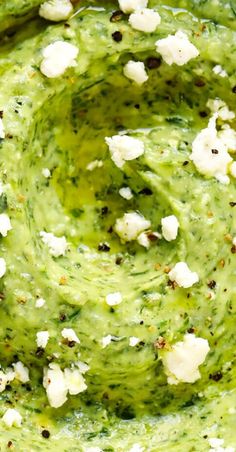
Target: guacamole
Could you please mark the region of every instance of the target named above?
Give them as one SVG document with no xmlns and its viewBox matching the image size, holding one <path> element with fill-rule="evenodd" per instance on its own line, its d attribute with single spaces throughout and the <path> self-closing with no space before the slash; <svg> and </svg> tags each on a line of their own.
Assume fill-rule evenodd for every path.
<svg viewBox="0 0 236 452">
<path fill-rule="evenodd" d="M 70 5 L 65 17 L 53 17 L 41 0 L 1 1 L 0 10 L 0 293 L 1 333 L 0 338 L 0 449 L 21 451 L 144 452 L 174 451 L 178 452 L 233 451 L 236 446 L 235 337 L 236 299 L 236 171 L 234 160 L 236 149 L 236 4 L 230 0 L 186 1 L 137 0 L 137 9 L 132 0 L 108 1 L 81 0 Z"/>
</svg>

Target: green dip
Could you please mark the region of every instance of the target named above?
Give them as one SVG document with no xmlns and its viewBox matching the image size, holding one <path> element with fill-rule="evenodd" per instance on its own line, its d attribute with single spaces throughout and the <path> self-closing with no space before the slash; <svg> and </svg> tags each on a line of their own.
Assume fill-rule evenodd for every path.
<svg viewBox="0 0 236 452">
<path fill-rule="evenodd" d="M 0 62 L 0 108 L 5 135 L 0 142 L 1 211 L 10 217 L 12 228 L 0 241 L 0 256 L 6 260 L 6 272 L 0 280 L 0 361 L 3 372 L 20 360 L 29 370 L 29 381 L 10 380 L 1 394 L 0 417 L 11 407 L 22 415 L 22 426 L 9 428 L 0 419 L 0 449 L 22 451 L 87 451 L 94 446 L 108 452 L 129 452 L 136 443 L 136 451 L 200 452 L 210 450 L 209 438 L 224 439 L 224 448 L 236 446 L 235 335 L 236 300 L 236 248 L 232 240 L 236 235 L 236 179 L 229 174 L 230 184 L 221 183 L 214 177 L 200 173 L 190 158 L 192 143 L 201 130 L 206 128 L 212 113 L 206 105 L 209 99 L 221 98 L 232 112 L 236 102 L 236 6 L 234 1 L 224 0 L 192 1 L 150 0 L 148 6 L 160 14 L 161 22 L 154 33 L 135 31 L 128 22 L 128 15 L 111 16 L 119 7 L 116 1 L 80 1 L 67 22 L 53 23 L 38 17 L 39 0 L 8 0 L 0 4 L 1 41 Z M 200 368 L 200 377 L 192 383 L 169 384 L 162 357 L 187 334 L 193 334 L 208 341 L 210 350 Z M 174 214 L 179 222 L 178 238 L 169 242 L 149 231 L 150 245 L 147 249 L 135 241 L 121 242 L 113 225 L 128 212 L 138 212 L 151 222 L 152 230 L 161 233 L 161 219 Z M 77 395 L 67 395 L 67 401 L 58 408 L 51 407 L 43 384 L 44 369 L 55 362 L 62 370 L 76 368 L 77 361 L 87 371 L 82 375 L 88 388 Z M 56 78 L 47 78 L 40 70 L 43 49 L 57 40 L 69 42 L 80 49 L 75 65 Z M 185 32 L 200 54 L 182 66 L 167 64 L 156 51 L 155 42 L 179 30 Z M 119 169 L 112 160 L 104 139 L 120 133 L 142 140 L 145 148 L 143 155 L 127 162 Z M 188 288 L 180 287 L 167 276 L 177 262 L 185 262 L 198 275 L 200 281 Z M 139 86 L 123 75 L 123 67 L 130 60 L 145 62 L 148 81 Z M 68 246 L 63 254 L 54 257 L 40 235 L 41 230 L 65 238 Z M 50 333 L 46 348 L 37 347 L 36 334 L 42 331 Z M 61 333 L 64 328 L 72 328 L 81 342 L 63 339 Z M 111 307 L 106 301 L 107 294 L 121 293 L 122 301 Z M 130 187 L 133 196 L 129 201 L 118 194 L 121 187 Z M 212 70 L 219 64 L 228 75 L 222 77 Z M 122 39 L 117 42 L 111 34 L 120 31 Z M 130 346 L 130 338 L 138 338 L 137 345 Z M 110 335 L 110 342 L 104 346 L 103 338 Z M 233 119 L 227 122 L 233 130 L 236 124 Z"/>
</svg>

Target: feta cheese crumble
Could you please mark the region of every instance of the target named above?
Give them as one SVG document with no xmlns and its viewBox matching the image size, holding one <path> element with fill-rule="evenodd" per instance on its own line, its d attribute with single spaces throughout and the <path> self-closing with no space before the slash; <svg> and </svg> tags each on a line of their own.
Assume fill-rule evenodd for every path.
<svg viewBox="0 0 236 452">
<path fill-rule="evenodd" d="M 0 370 L 0 393 L 4 391 L 7 385 L 8 384 L 12 381 L 14 380 L 15 376 L 15 372 L 11 369 L 7 369 L 6 372 L 2 372 L 4 371 Z"/>
<path fill-rule="evenodd" d="M 151 224 L 149 220 L 147 220 L 140 214 L 136 212 L 131 212 L 129 213 L 125 213 L 123 217 L 116 220 L 116 222 L 114 228 L 115 231 L 118 235 L 122 241 L 127 242 L 134 240 L 136 240 L 139 235 L 146 230 L 150 228 Z"/>
<path fill-rule="evenodd" d="M 213 68 L 213 72 L 217 75 L 218 75 L 223 78 L 228 76 L 227 72 L 223 69 L 221 65 L 215 65 Z"/>
<path fill-rule="evenodd" d="M 209 99 L 207 102 L 206 106 L 210 109 L 212 113 L 217 113 L 219 118 L 223 120 L 224 121 L 229 121 L 235 118 L 235 113 L 232 111 L 230 111 L 226 103 L 222 100 L 218 98 L 214 99 Z"/>
<path fill-rule="evenodd" d="M 76 395 L 86 390 L 87 388 L 87 384 L 86 386 L 85 380 L 79 369 L 71 369 L 67 368 L 64 370 L 64 374 L 68 391 L 70 395 Z"/>
<path fill-rule="evenodd" d="M 36 340 L 37 346 L 44 349 L 46 346 L 48 342 L 49 338 L 49 332 L 47 331 L 39 331 L 41 332 L 37 332 L 36 336 Z"/>
<path fill-rule="evenodd" d="M 92 171 L 97 168 L 101 168 L 103 165 L 103 161 L 101 160 L 95 160 L 91 162 L 86 166 L 86 168 L 88 171 Z"/>
<path fill-rule="evenodd" d="M 198 57 L 199 53 L 198 49 L 190 42 L 186 34 L 179 30 L 173 35 L 168 35 L 166 38 L 156 41 L 156 49 L 158 53 L 160 53 L 163 59 L 168 65 L 172 65 L 174 63 L 180 66 L 185 64 L 192 59 Z"/>
<path fill-rule="evenodd" d="M 175 215 L 171 215 L 161 219 L 162 229 L 162 234 L 165 239 L 165 240 L 170 241 L 175 240 L 177 236 L 178 232 L 179 224 L 178 220 Z"/>
<path fill-rule="evenodd" d="M 51 173 L 49 169 L 47 168 L 43 168 L 42 171 L 42 175 L 46 178 L 50 178 L 51 177 Z"/>
<path fill-rule="evenodd" d="M 65 41 L 57 41 L 44 48 L 42 53 L 43 57 L 40 67 L 41 72 L 48 78 L 55 78 L 63 75 L 66 70 L 71 67 L 75 67 L 77 65 L 76 58 L 80 50 L 75 46 Z"/>
<path fill-rule="evenodd" d="M 107 295 L 106 296 L 106 303 L 110 306 L 114 306 L 120 304 L 122 301 L 122 296 L 120 292 L 113 292 L 115 293 L 110 293 Z"/>
<path fill-rule="evenodd" d="M 43 298 L 38 298 L 35 303 L 35 307 L 37 308 L 41 308 L 46 302 Z"/>
<path fill-rule="evenodd" d="M 113 336 L 109 334 L 109 335 L 103 337 L 101 341 L 102 343 L 102 348 L 104 348 L 108 346 L 111 342 L 113 338 Z"/>
<path fill-rule="evenodd" d="M 168 274 L 169 278 L 171 281 L 175 281 L 178 285 L 179 286 L 184 288 L 188 288 L 190 287 L 199 281 L 199 277 L 197 273 L 190 270 L 188 266 L 185 262 L 178 262 Z"/>
<path fill-rule="evenodd" d="M 73 342 L 80 343 L 80 341 L 75 332 L 72 328 L 64 328 L 61 332 L 62 337 L 66 339 L 70 342 Z"/>
<path fill-rule="evenodd" d="M 6 262 L 4 258 L 0 258 L 0 278 L 3 277 L 6 272 Z"/>
<path fill-rule="evenodd" d="M 0 139 L 4 139 L 5 137 L 5 132 L 3 122 L 1 118 L 0 119 Z"/>
<path fill-rule="evenodd" d="M 124 67 L 123 71 L 125 76 L 136 83 L 137 85 L 141 85 L 147 81 L 148 79 L 148 75 L 145 69 L 145 66 L 143 62 L 140 61 L 136 62 L 132 60 L 128 61 Z"/>
<path fill-rule="evenodd" d="M 64 236 L 62 237 L 57 237 L 52 233 L 48 233 L 44 231 L 40 231 L 40 236 L 44 244 L 48 246 L 50 254 L 55 257 L 59 257 L 60 256 L 65 255 L 67 248 L 68 245 Z"/>
<path fill-rule="evenodd" d="M 61 406 L 66 402 L 67 398 L 67 393 L 68 391 L 65 379 L 64 374 L 59 365 L 54 363 L 50 363 L 48 368 L 45 368 L 44 371 L 43 385 L 46 390 L 47 395 L 49 402 L 52 407 L 57 408 Z"/>
<path fill-rule="evenodd" d="M 130 13 L 138 9 L 145 8 L 148 4 L 148 0 L 118 0 L 120 9 L 125 13 Z"/>
<path fill-rule="evenodd" d="M 129 200 L 133 198 L 133 194 L 130 188 L 128 187 L 122 187 L 119 191 L 120 196 L 127 200 Z"/>
<path fill-rule="evenodd" d="M 11 408 L 9 408 L 4 414 L 2 418 L 3 421 L 8 428 L 13 427 L 11 426 L 19 427 L 21 426 L 22 418 L 22 417 L 19 412 L 15 409 Z"/>
<path fill-rule="evenodd" d="M 162 351 L 162 360 L 168 383 L 176 385 L 181 382 L 193 383 L 201 377 L 198 367 L 203 363 L 210 349 L 207 339 L 197 337 L 193 334 L 185 334 L 183 340 L 173 345 L 171 351 Z"/>
<path fill-rule="evenodd" d="M 140 31 L 147 32 L 154 32 L 159 24 L 161 23 L 161 18 L 157 11 L 152 10 L 154 9 L 145 8 L 144 9 L 136 10 L 131 14 L 129 18 L 129 22 L 133 29 Z"/>
<path fill-rule="evenodd" d="M 192 153 L 190 157 L 199 172 L 204 175 L 209 176 L 213 176 L 222 183 L 229 183 L 229 179 L 227 175 L 228 171 L 229 164 L 232 160 L 232 159 L 228 152 L 228 147 L 218 132 L 216 126 L 216 120 L 219 113 L 215 113 L 209 121 L 207 128 L 201 130 L 194 140 L 192 144 Z"/>
<path fill-rule="evenodd" d="M 1 214 L 0 215 L 0 232 L 3 237 L 6 237 L 8 232 L 8 230 L 9 232 L 12 228 L 9 216 L 7 214 L 3 213 Z"/>
<path fill-rule="evenodd" d="M 13 363 L 13 366 L 15 374 L 15 378 L 20 381 L 20 382 L 25 383 L 29 381 L 29 371 L 27 367 L 20 361 Z"/>
<path fill-rule="evenodd" d="M 129 338 L 129 346 L 133 347 L 137 345 L 140 341 L 141 340 L 137 337 L 133 336 Z"/>
<path fill-rule="evenodd" d="M 73 6 L 70 1 L 71 0 L 50 0 L 45 2 L 40 6 L 39 13 L 40 16 L 45 19 L 56 22 L 66 20 L 69 16 L 73 10 Z"/>
<path fill-rule="evenodd" d="M 224 443 L 224 439 L 216 438 L 209 438 L 208 441 L 211 448 L 209 451 L 210 452 L 235 452 L 235 448 L 233 447 L 223 447 Z"/>
<path fill-rule="evenodd" d="M 111 158 L 115 164 L 118 168 L 122 168 L 126 161 L 134 160 L 135 159 L 142 155 L 145 151 L 144 147 L 144 143 L 140 140 L 136 138 L 130 137 L 126 135 L 113 135 L 115 136 L 105 138 L 105 141 L 109 148 L 110 154 L 111 154 Z"/>
<path fill-rule="evenodd" d="M 144 448 L 137 443 L 135 443 L 131 448 L 129 451 L 130 452 L 143 452 L 144 450 Z"/>
</svg>

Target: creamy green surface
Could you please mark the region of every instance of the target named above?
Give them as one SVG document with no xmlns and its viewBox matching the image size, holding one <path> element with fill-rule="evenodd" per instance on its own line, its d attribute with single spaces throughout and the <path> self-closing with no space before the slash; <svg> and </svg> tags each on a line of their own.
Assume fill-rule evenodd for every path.
<svg viewBox="0 0 236 452">
<path fill-rule="evenodd" d="M 51 24 L 37 17 L 34 8 L 43 2 L 30 0 L 20 9 L 17 0 L 0 5 L 1 30 L 6 29 L 1 42 L 0 63 L 0 102 L 6 134 L 0 145 L 0 173 L 5 193 L 0 198 L 1 211 L 10 215 L 13 229 L 0 242 L 0 255 L 6 259 L 7 272 L 0 281 L 1 300 L 0 361 L 3 369 L 20 359 L 30 369 L 30 382 L 26 386 L 14 381 L 1 395 L 0 416 L 10 407 L 16 408 L 23 416 L 22 428 L 8 429 L 0 422 L 0 450 L 8 450 L 7 443 L 11 440 L 17 451 L 37 450 L 83 451 L 95 445 L 105 451 L 127 452 L 136 442 L 147 451 L 209 451 L 208 436 L 224 438 L 226 446 L 236 446 L 235 415 L 231 413 L 236 404 L 235 381 L 235 301 L 236 255 L 232 253 L 227 234 L 236 235 L 235 208 L 229 204 L 236 201 L 235 179 L 228 186 L 200 175 L 189 158 L 193 139 L 207 124 L 211 113 L 205 106 L 209 98 L 221 97 L 232 110 L 235 106 L 236 60 L 235 3 L 221 0 L 216 10 L 215 2 L 150 1 L 149 6 L 157 9 L 163 20 L 155 33 L 147 34 L 132 30 L 125 18 L 114 24 L 109 19 L 117 7 L 116 1 L 80 2 L 77 14 L 65 23 Z M 153 344 L 160 335 L 171 343 L 182 340 L 184 333 L 194 330 L 198 336 L 209 340 L 210 351 L 201 369 L 201 379 L 193 384 L 168 385 L 161 360 Z M 141 87 L 136 86 L 123 76 L 123 65 L 132 58 L 145 62 L 149 56 L 156 57 L 155 41 L 180 29 L 185 31 L 199 50 L 200 56 L 182 67 L 161 63 L 157 69 L 148 70 L 149 81 Z M 181 223 L 176 242 L 159 241 L 146 250 L 134 242 L 122 244 L 111 228 L 126 211 L 139 211 L 158 229 L 164 216 L 175 214 Z M 42 384 L 43 368 L 51 361 L 67 367 L 79 358 L 91 367 L 85 375 L 88 390 L 76 396 L 70 396 L 68 402 L 57 410 L 50 407 Z M 78 65 L 57 79 L 47 79 L 39 70 L 43 48 L 57 40 L 65 40 L 79 47 Z M 129 135 L 143 140 L 146 151 L 140 158 L 126 163 L 122 172 L 111 160 L 104 138 L 122 130 L 129 130 Z M 189 289 L 171 288 L 165 268 L 183 260 L 199 274 L 200 282 Z M 38 235 L 42 230 L 66 237 L 70 247 L 64 257 L 53 258 Z M 81 343 L 71 348 L 61 343 L 61 330 L 66 327 L 75 329 Z M 50 339 L 42 357 L 37 354 L 36 333 L 43 330 L 50 331 Z M 118 291 L 123 295 L 123 303 L 111 309 L 105 302 L 106 294 Z M 117 191 L 123 186 L 130 186 L 135 196 L 129 201 L 124 200 Z M 23 13 L 36 16 L 13 32 L 7 28 L 23 20 Z M 229 73 L 227 78 L 217 77 L 211 70 L 218 63 Z M 102 349 L 101 338 L 110 334 L 120 339 Z M 103 160 L 103 166 L 90 172 L 85 167 L 95 159 Z M 142 342 L 135 347 L 129 347 L 129 336 L 137 336 Z M 119 29 L 124 37 L 120 43 L 114 42 L 111 35 Z M 110 252 L 98 251 L 99 242 L 109 242 Z M 35 307 L 37 296 L 47 301 L 40 310 Z M 210 298 L 208 283 L 215 280 L 214 297 Z M 50 168 L 52 178 L 46 179 L 42 174 L 42 168 Z M 50 430 L 50 439 L 42 438 L 42 429 Z M 104 8 L 100 10 L 88 9 L 91 4 Z"/>
</svg>

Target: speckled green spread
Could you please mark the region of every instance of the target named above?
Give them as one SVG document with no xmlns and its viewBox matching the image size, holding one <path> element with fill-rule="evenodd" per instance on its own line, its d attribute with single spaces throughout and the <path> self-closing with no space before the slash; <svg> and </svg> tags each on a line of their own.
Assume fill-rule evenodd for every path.
<svg viewBox="0 0 236 452">
<path fill-rule="evenodd" d="M 235 415 L 232 410 L 236 406 L 235 373 L 236 256 L 229 236 L 236 236 L 235 206 L 236 196 L 235 179 L 228 186 L 200 175 L 190 160 L 191 144 L 197 133 L 206 126 L 210 115 L 205 103 L 210 98 L 221 97 L 232 110 L 236 102 L 236 29 L 235 2 L 226 0 L 212 1 L 150 1 L 149 6 L 157 9 L 163 20 L 155 33 L 147 34 L 132 30 L 125 17 L 115 23 L 109 19 L 118 6 L 115 1 L 81 1 L 73 18 L 64 23 L 52 24 L 37 17 L 38 0 L 19 1 L 11 0 L 0 3 L 0 29 L 4 31 L 0 44 L 0 102 L 6 134 L 0 145 L 0 176 L 5 192 L 0 198 L 0 208 L 10 216 L 13 229 L 0 242 L 0 255 L 6 259 L 7 270 L 0 282 L 0 362 L 3 368 L 20 359 L 30 370 L 30 381 L 25 386 L 15 381 L 0 394 L 0 416 L 11 406 L 23 415 L 22 427 L 9 429 L 0 420 L 0 450 L 10 450 L 12 441 L 15 451 L 83 451 L 92 446 L 100 447 L 104 451 L 126 452 L 137 442 L 147 451 L 201 452 L 209 450 L 208 436 L 224 438 L 225 445 L 236 446 Z M 201 369 L 201 379 L 193 384 L 169 385 L 155 343 L 160 335 L 170 343 L 181 340 L 187 331 L 209 340 L 210 351 Z M 156 56 L 154 41 L 178 30 L 186 31 L 200 52 L 200 56 L 182 67 L 161 63 L 159 67 L 148 71 L 149 81 L 139 88 L 123 76 L 123 66 L 131 58 L 146 62 L 147 57 Z M 112 229 L 116 219 L 129 211 L 138 210 L 158 228 L 162 217 L 174 213 L 180 221 L 180 232 L 175 242 L 160 240 L 147 250 L 135 243 L 122 244 Z M 50 407 L 42 384 L 43 368 L 53 361 L 63 368 L 79 359 L 91 367 L 85 376 L 88 387 L 82 394 L 70 397 L 67 403 L 57 410 Z M 43 48 L 57 39 L 68 41 L 79 47 L 78 65 L 56 79 L 47 79 L 39 70 Z M 126 128 L 145 143 L 146 153 L 138 159 L 126 163 L 122 172 L 111 160 L 103 137 L 113 135 Z M 199 274 L 200 282 L 189 289 L 170 287 L 166 270 L 178 261 L 184 261 Z M 53 258 L 39 236 L 41 229 L 66 238 L 70 246 L 65 257 Z M 66 327 L 75 329 L 81 343 L 71 347 L 61 341 L 61 330 Z M 50 331 L 50 339 L 44 353 L 37 353 L 36 333 L 43 330 Z M 105 295 L 118 291 L 123 295 L 122 304 L 111 308 L 105 303 Z M 134 196 L 129 202 L 121 198 L 118 191 L 124 184 L 132 189 Z M 224 78 L 214 75 L 211 68 L 220 63 L 229 75 Z M 109 334 L 120 338 L 102 349 L 101 338 Z M 90 172 L 85 167 L 95 159 L 103 160 L 103 166 Z M 129 336 L 136 336 L 142 340 L 136 347 L 129 347 Z M 112 33 L 119 30 L 124 37 L 120 43 L 113 42 Z M 98 251 L 99 242 L 109 242 L 110 252 Z M 47 301 L 41 309 L 35 307 L 37 296 Z M 42 174 L 42 168 L 50 168 L 52 178 L 46 179 Z M 43 428 L 50 432 L 49 439 L 41 437 Z M 100 10 L 86 9 L 91 4 L 104 8 Z M 212 290 L 208 286 L 212 280 L 217 284 Z"/>
</svg>

